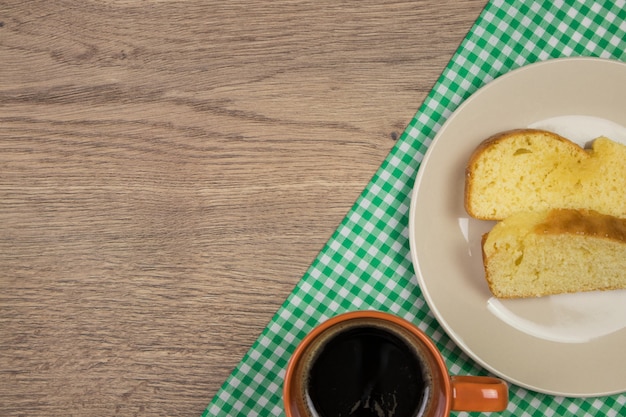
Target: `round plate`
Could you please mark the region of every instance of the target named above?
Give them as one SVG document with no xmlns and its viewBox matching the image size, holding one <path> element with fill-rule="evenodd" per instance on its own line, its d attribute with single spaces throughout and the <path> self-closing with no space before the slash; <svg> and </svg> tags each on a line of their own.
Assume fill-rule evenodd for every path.
<svg viewBox="0 0 626 417">
<path fill-rule="evenodd" d="M 531 126 L 553 130 L 583 145 L 602 134 L 626 144 L 626 63 L 593 58 L 566 58 L 542 62 L 517 69 L 492 81 L 465 101 L 444 124 L 431 144 L 418 172 L 412 197 L 409 227 L 411 254 L 420 287 L 429 306 L 447 333 L 466 353 L 491 372 L 513 383 L 535 391 L 564 396 L 596 396 L 626 392 L 626 362 L 623 355 L 626 342 L 626 291 L 597 292 L 515 300 L 498 300 L 493 298 L 484 279 L 480 241 L 482 234 L 490 230 L 494 223 L 470 218 L 464 210 L 464 174 L 467 161 L 478 144 L 491 135 L 509 129 Z"/>
</svg>

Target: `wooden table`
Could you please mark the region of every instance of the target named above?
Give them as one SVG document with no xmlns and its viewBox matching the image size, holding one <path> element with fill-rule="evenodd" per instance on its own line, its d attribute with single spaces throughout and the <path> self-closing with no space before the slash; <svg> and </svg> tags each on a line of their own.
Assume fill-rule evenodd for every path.
<svg viewBox="0 0 626 417">
<path fill-rule="evenodd" d="M 199 415 L 293 288 L 371 178 L 419 106 L 483 8 L 487 0 L 457 1 L 240 1 L 4 1 L 0 10 L 0 416 L 66 416 Z"/>
</svg>

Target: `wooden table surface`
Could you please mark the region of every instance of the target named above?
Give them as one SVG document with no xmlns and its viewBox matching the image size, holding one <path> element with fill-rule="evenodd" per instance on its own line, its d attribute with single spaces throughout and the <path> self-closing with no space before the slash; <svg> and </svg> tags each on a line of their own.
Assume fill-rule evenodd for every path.
<svg viewBox="0 0 626 417">
<path fill-rule="evenodd" d="M 5 0 L 0 6 L 0 413 L 4 416 L 199 416 L 315 258 L 393 146 L 483 8 L 487 1 L 271 1 L 37 1 Z"/>
</svg>

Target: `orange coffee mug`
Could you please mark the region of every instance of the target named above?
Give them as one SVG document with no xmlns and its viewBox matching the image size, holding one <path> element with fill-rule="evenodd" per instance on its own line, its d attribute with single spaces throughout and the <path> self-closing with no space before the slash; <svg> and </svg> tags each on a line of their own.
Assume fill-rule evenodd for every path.
<svg viewBox="0 0 626 417">
<path fill-rule="evenodd" d="M 340 315 L 328 320 L 317 327 L 303 339 L 293 354 L 288 364 L 283 389 L 286 417 L 334 417 L 339 415 L 388 417 L 392 416 L 445 417 L 452 411 L 503 411 L 508 405 L 508 385 L 502 380 L 490 377 L 466 376 L 450 376 L 442 356 L 432 341 L 414 325 L 392 314 L 374 311 L 358 311 Z"/>
</svg>

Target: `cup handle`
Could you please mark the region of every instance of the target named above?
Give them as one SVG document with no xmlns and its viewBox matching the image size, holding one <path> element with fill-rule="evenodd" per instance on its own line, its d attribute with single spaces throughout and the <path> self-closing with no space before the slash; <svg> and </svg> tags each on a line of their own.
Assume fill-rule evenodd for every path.
<svg viewBox="0 0 626 417">
<path fill-rule="evenodd" d="M 482 411 L 489 412 L 506 410 L 508 403 L 508 386 L 505 381 L 496 378 L 476 376 L 450 376 L 452 392 L 452 400 L 451 409 L 455 411 Z"/>
</svg>

